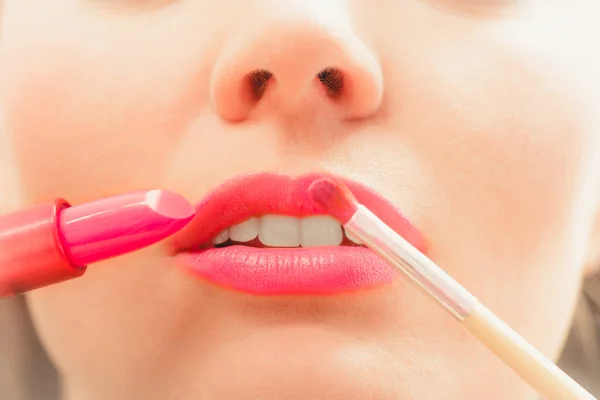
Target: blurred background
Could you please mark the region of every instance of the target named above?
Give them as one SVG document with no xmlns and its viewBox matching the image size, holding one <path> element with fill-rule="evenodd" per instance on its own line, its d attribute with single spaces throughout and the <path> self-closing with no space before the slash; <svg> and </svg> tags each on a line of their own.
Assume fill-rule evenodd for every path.
<svg viewBox="0 0 600 400">
<path fill-rule="evenodd" d="M 567 342 L 559 365 L 581 384 L 593 393 L 596 397 L 600 397 L 600 276 L 596 275 L 586 281 L 576 314 L 572 330 Z"/>
</svg>

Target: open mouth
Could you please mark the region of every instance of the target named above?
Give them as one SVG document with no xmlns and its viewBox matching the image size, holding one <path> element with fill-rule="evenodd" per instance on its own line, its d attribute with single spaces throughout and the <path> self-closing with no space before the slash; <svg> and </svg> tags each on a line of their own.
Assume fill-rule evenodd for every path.
<svg viewBox="0 0 600 400">
<path fill-rule="evenodd" d="M 235 245 L 242 245 L 259 248 L 303 248 L 337 246 L 362 246 L 360 240 L 345 230 L 337 220 L 330 216 L 318 215 L 299 218 L 291 216 L 287 216 L 270 214 L 259 217 L 253 217 L 223 230 L 206 247 L 224 248 Z"/>
<path fill-rule="evenodd" d="M 178 262 L 196 276 L 221 286 L 247 293 L 262 295 L 335 294 L 386 284 L 396 279 L 397 272 L 343 229 L 337 220 L 325 214 L 310 197 L 307 190 L 310 183 L 324 175 L 312 174 L 297 178 L 271 174 L 251 174 L 232 179 L 210 194 L 198 204 L 195 218 L 187 227 L 173 237 L 172 241 Z M 355 182 L 345 181 L 357 199 L 421 251 L 425 251 L 425 243 L 420 233 L 393 205 L 373 191 Z"/>
</svg>

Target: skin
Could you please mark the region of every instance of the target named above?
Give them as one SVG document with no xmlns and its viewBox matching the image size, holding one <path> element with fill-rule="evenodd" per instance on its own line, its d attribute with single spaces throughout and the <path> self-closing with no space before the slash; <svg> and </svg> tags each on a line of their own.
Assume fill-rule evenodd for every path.
<svg viewBox="0 0 600 400">
<path fill-rule="evenodd" d="M 19 208 L 61 195 L 75 204 L 122 192 L 157 187 L 173 190 L 196 202 L 226 179 L 248 172 L 273 171 L 294 175 L 325 170 L 368 184 L 398 205 L 424 234 L 430 245 L 430 256 L 546 355 L 558 357 L 569 325 L 596 234 L 600 184 L 600 89 L 598 60 L 592 56 L 600 12 L 596 1 L 519 1 L 379 0 L 376 7 L 366 0 L 299 1 L 287 0 L 224 1 L 78 0 L 5 0 L 0 41 L 1 104 L 12 162 L 3 157 L 1 167 L 16 168 L 18 181 L 2 180 L 1 193 L 19 193 Z M 164 245 L 160 245 L 92 267 L 84 278 L 32 293 L 26 298 L 39 336 L 60 373 L 66 399 L 262 399 L 526 399 L 533 395 L 529 388 L 439 308 L 401 280 L 391 286 L 330 297 L 254 297 L 226 290 L 196 279 L 175 266 Z M 260 102 L 252 102 L 236 89 L 244 75 L 260 67 L 274 73 Z M 349 89 L 332 99 L 314 76 L 331 65 L 345 71 Z"/>
</svg>

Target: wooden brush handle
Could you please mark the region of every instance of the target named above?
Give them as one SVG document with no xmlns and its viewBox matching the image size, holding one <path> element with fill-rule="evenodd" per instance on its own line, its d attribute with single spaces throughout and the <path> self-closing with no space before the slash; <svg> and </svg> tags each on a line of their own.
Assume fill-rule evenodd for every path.
<svg viewBox="0 0 600 400">
<path fill-rule="evenodd" d="M 494 314 L 481 304 L 477 304 L 472 313 L 463 320 L 463 325 L 511 368 L 543 396 L 548 400 L 597 400 L 593 396 L 567 375 L 551 361 L 526 341 Z"/>
</svg>

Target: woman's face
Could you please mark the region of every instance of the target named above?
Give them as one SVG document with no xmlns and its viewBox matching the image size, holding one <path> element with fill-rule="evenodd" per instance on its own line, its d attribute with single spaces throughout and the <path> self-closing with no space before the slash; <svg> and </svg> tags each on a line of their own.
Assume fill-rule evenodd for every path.
<svg viewBox="0 0 600 400">
<path fill-rule="evenodd" d="M 247 173 L 268 172 L 294 177 L 316 172 L 332 173 L 370 187 L 397 206 L 426 239 L 428 255 L 542 351 L 551 356 L 559 354 L 577 296 L 598 198 L 600 151 L 597 60 L 592 58 L 598 5 L 593 1 L 379 0 L 284 1 L 82 0 L 8 0 L 4 6 L 1 38 L 2 110 L 21 179 L 23 206 L 61 196 L 75 204 L 131 190 L 161 188 L 179 192 L 195 203 L 226 181 Z M 399 278 L 392 283 L 327 295 L 251 295 L 198 277 L 179 267 L 166 245 L 157 246 L 93 266 L 83 278 L 31 293 L 27 299 L 41 338 L 62 376 L 68 399 L 308 399 L 519 399 L 530 394 L 527 387 L 437 306 Z M 215 267 L 207 260 L 199 269 Z"/>
</svg>

